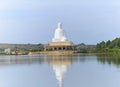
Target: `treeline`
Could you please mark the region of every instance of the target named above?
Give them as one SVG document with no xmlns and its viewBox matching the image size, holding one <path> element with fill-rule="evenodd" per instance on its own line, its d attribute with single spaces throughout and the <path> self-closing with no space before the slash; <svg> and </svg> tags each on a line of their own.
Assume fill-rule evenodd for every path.
<svg viewBox="0 0 120 87">
<path fill-rule="evenodd" d="M 87 45 L 83 43 L 81 43 L 77 45 L 78 53 L 92 53 L 95 48 L 95 45 Z"/>
<path fill-rule="evenodd" d="M 103 41 L 97 44 L 96 47 L 95 52 L 112 52 L 116 53 L 120 52 L 120 38 L 117 38 L 111 41 L 109 40 L 105 42 L 106 41 Z"/>
<path fill-rule="evenodd" d="M 43 44 L 39 43 L 40 44 L 0 44 L 0 52 L 4 51 L 4 50 L 9 48 L 11 51 L 26 51 L 24 52 L 29 51 L 27 52 L 31 51 L 34 52 L 38 51 L 42 51 L 43 49 Z"/>
</svg>

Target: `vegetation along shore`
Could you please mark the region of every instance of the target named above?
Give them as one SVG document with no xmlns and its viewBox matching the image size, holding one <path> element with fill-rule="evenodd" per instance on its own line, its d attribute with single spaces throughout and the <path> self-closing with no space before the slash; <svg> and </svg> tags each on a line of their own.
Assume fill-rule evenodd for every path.
<svg viewBox="0 0 120 87">
<path fill-rule="evenodd" d="M 76 53 L 90 53 L 105 54 L 120 54 L 120 38 L 116 38 L 113 40 L 109 40 L 105 42 L 106 41 L 100 41 L 102 42 L 95 44 L 97 45 L 87 45 L 83 43 L 78 44 L 77 47 L 78 52 Z M 17 55 L 15 54 L 19 55 L 28 54 L 32 52 L 34 53 L 35 52 L 39 52 L 37 53 L 44 51 L 43 46 L 44 48 L 44 44 L 38 43 L 40 44 L 0 44 L 0 54 L 3 55 Z"/>
</svg>

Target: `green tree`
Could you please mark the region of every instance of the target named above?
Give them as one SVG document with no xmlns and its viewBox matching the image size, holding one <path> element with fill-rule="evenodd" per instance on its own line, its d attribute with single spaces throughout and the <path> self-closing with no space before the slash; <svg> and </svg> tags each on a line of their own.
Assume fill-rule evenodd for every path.
<svg viewBox="0 0 120 87">
<path fill-rule="evenodd" d="M 108 47 L 108 49 L 111 42 L 109 39 L 106 43 L 106 47 Z"/>
<path fill-rule="evenodd" d="M 101 47 L 101 48 L 105 48 L 106 47 L 106 43 L 103 41 L 100 43 Z"/>
</svg>

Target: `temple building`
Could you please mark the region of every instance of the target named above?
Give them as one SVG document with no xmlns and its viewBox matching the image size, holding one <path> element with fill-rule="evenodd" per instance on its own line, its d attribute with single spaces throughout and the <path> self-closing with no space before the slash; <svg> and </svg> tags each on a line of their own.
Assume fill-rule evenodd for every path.
<svg viewBox="0 0 120 87">
<path fill-rule="evenodd" d="M 70 53 L 71 53 L 75 52 L 76 48 L 76 47 L 72 42 L 68 41 L 68 40 L 64 31 L 62 28 L 62 24 L 60 23 L 58 23 L 57 29 L 55 31 L 54 37 L 53 37 L 51 42 L 48 44 L 44 46 L 44 51 L 49 51 L 50 52 L 51 50 L 51 53 L 58 53 L 62 52 L 62 54 L 67 53 L 65 52 Z"/>
</svg>

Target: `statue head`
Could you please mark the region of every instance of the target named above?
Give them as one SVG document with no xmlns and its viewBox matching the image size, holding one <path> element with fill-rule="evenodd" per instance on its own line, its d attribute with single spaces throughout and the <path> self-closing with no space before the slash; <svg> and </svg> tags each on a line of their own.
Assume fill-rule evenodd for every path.
<svg viewBox="0 0 120 87">
<path fill-rule="evenodd" d="M 62 25 L 59 21 L 58 26 L 58 28 L 62 29 Z"/>
</svg>

